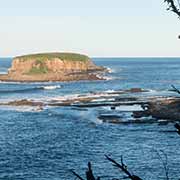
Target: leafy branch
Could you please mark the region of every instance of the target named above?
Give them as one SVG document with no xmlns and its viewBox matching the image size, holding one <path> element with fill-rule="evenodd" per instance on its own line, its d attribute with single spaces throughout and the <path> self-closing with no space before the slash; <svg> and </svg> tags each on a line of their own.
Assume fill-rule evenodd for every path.
<svg viewBox="0 0 180 180">
<path fill-rule="evenodd" d="M 180 17 L 180 0 L 164 0 L 164 2 L 168 4 L 168 6 L 167 10 L 169 10 L 173 12 L 177 15 L 178 15 L 179 19 Z"/>
</svg>

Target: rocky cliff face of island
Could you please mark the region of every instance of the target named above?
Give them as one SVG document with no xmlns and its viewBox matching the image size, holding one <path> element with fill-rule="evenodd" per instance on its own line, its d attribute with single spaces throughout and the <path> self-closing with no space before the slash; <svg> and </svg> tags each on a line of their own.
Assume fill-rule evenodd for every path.
<svg viewBox="0 0 180 180">
<path fill-rule="evenodd" d="M 84 80 L 99 79 L 96 73 L 104 71 L 104 68 L 95 65 L 90 58 L 84 55 L 68 53 L 48 53 L 44 54 L 38 54 L 16 57 L 13 59 L 11 68 L 9 70 L 7 75 L 2 75 L 0 76 L 0 80 L 15 81 L 65 81 L 80 80 Z"/>
<path fill-rule="evenodd" d="M 17 73 L 24 74 L 29 73 L 34 69 L 40 70 L 44 68 L 45 70 L 46 68 L 48 72 L 79 72 L 99 69 L 99 67 L 98 67 L 91 62 L 93 61 L 88 60 L 84 62 L 82 61 L 60 60 L 62 59 L 56 58 L 50 60 L 48 59 L 43 62 L 35 59 L 29 59 L 24 61 L 20 58 L 15 58 L 12 63 L 12 67 L 9 69 L 9 73 Z"/>
</svg>

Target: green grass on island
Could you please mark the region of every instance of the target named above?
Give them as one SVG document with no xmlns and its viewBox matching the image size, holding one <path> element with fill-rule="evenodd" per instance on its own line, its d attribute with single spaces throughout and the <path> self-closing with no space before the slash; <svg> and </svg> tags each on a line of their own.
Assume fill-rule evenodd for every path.
<svg viewBox="0 0 180 180">
<path fill-rule="evenodd" d="M 25 61 L 30 59 L 39 60 L 37 61 L 53 60 L 55 58 L 62 59 L 60 60 L 76 61 L 84 61 L 84 62 L 89 60 L 90 58 L 88 56 L 80 54 L 72 53 L 42 53 L 38 54 L 33 54 L 21 56 L 15 57 L 18 58 L 21 60 Z"/>
<path fill-rule="evenodd" d="M 28 73 L 27 72 L 28 75 L 39 74 L 44 74 L 48 73 L 49 70 L 48 69 L 44 62 L 41 60 L 36 60 L 36 66 L 32 67 Z"/>
<path fill-rule="evenodd" d="M 27 74 L 27 75 L 40 74 L 44 74 L 48 73 L 48 69 L 46 67 L 42 67 L 38 68 L 37 67 L 33 67 Z"/>
</svg>

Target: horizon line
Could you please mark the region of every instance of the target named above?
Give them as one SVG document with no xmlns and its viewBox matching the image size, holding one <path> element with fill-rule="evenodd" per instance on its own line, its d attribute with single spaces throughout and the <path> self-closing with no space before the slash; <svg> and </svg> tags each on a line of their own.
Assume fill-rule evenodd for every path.
<svg viewBox="0 0 180 180">
<path fill-rule="evenodd" d="M 180 56 L 88 56 L 91 58 L 180 58 Z M 18 56 L 16 56 L 0 56 L 0 58 L 14 58 Z"/>
</svg>

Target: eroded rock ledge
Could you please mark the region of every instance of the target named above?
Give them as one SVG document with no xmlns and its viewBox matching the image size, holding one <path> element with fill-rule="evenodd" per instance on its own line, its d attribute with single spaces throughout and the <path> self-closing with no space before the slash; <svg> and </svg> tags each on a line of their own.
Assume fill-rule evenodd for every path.
<svg viewBox="0 0 180 180">
<path fill-rule="evenodd" d="M 45 53 L 43 54 L 35 54 L 16 57 L 13 60 L 12 65 L 8 72 L 8 74 L 4 75 L 0 75 L 0 80 L 3 81 L 59 81 L 66 81 L 87 80 L 97 80 L 101 79 L 99 75 L 100 74 L 105 71 L 105 68 L 101 67 L 95 65 L 89 57 L 84 55 L 72 53 Z"/>
<path fill-rule="evenodd" d="M 104 122 L 109 123 L 123 124 L 132 123 L 160 123 L 162 124 L 171 122 L 180 121 L 180 96 L 148 96 L 149 91 L 138 88 L 132 88 L 134 89 L 105 92 L 97 92 L 79 95 L 72 97 L 67 96 L 58 97 L 44 101 L 40 101 L 24 99 L 14 101 L 6 102 L 0 102 L 0 106 L 31 106 L 37 108 L 37 110 L 42 110 L 46 107 L 66 107 L 74 109 L 81 111 L 93 109 L 98 112 L 97 118 Z M 128 113 L 132 116 L 127 119 L 127 121 L 123 115 L 124 113 Z M 121 109 L 121 107 L 125 107 L 126 106 L 125 110 Z M 144 96 L 138 96 L 142 94 Z"/>
</svg>

